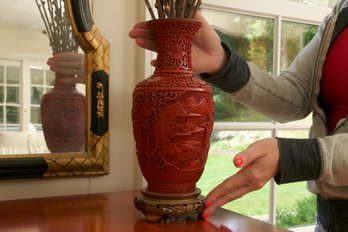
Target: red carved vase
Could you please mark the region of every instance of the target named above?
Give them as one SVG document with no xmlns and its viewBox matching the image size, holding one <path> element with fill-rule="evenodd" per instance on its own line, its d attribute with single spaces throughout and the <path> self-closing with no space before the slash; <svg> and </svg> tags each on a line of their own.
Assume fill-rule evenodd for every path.
<svg viewBox="0 0 348 232">
<path fill-rule="evenodd" d="M 209 142 L 213 124 L 213 114 L 214 106 L 211 87 L 204 82 L 197 78 L 192 70 L 191 53 L 192 40 L 194 35 L 199 29 L 201 25 L 198 21 L 187 19 L 158 19 L 147 22 L 149 27 L 154 33 L 157 47 L 157 62 L 155 70 L 152 76 L 137 84 L 133 93 L 133 101 L 132 116 L 134 137 L 136 142 L 137 158 L 143 175 L 147 181 L 148 185 L 146 190 L 151 196 L 158 195 L 163 196 L 168 195 L 187 195 L 197 191 L 196 184 L 203 172 L 209 148 Z"/>
<path fill-rule="evenodd" d="M 41 102 L 41 118 L 45 141 L 48 148 L 52 153 L 69 152 L 81 152 L 85 150 L 86 134 L 86 114 L 85 116 L 86 111 L 85 96 L 77 90 L 75 84 L 60 84 L 58 79 L 65 78 L 57 74 L 56 73 L 55 86 L 51 91 L 43 95 Z"/>
</svg>

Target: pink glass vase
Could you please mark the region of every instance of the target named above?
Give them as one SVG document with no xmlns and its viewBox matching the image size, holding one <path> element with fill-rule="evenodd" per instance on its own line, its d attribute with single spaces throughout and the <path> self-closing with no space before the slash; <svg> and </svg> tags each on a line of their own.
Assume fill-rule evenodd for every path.
<svg viewBox="0 0 348 232">
<path fill-rule="evenodd" d="M 43 95 L 41 102 L 41 118 L 45 141 L 47 146 L 51 153 L 74 152 L 80 152 L 85 151 L 86 135 L 86 109 L 85 96 L 77 90 L 75 84 L 60 84 L 59 79 L 63 77 L 56 74 L 55 85 L 51 91 Z"/>
</svg>

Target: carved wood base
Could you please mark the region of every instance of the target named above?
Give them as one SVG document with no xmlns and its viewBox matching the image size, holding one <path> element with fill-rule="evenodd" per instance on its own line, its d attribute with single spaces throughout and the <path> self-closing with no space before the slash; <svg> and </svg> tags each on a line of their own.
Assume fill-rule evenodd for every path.
<svg viewBox="0 0 348 232">
<path fill-rule="evenodd" d="M 158 194 L 143 190 L 141 195 L 135 196 L 134 201 L 135 207 L 144 214 L 147 221 L 158 221 L 164 218 L 171 217 L 200 217 L 204 209 L 205 198 L 200 194 L 201 192 L 198 188 L 194 193 L 190 194 L 171 195 L 165 194 Z"/>
</svg>

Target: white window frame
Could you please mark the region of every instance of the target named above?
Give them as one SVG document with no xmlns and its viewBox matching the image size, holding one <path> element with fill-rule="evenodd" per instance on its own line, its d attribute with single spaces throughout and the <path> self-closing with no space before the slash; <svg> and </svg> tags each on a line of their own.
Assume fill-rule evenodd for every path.
<svg viewBox="0 0 348 232">
<path fill-rule="evenodd" d="M 22 107 L 22 80 L 23 66 L 23 62 L 20 60 L 16 60 L 4 58 L 1 58 L 0 63 L 0 64 L 5 66 L 6 68 L 10 66 L 14 66 L 19 67 L 20 71 L 20 79 L 18 84 L 11 84 L 7 83 L 7 79 L 6 82 L 4 79 L 4 83 L 2 85 L 4 88 L 5 95 L 6 97 L 7 88 L 12 86 L 15 87 L 19 87 L 19 96 L 20 100 L 18 104 L 14 103 L 8 103 L 6 102 L 6 98 L 5 96 L 4 101 L 2 104 L 5 109 L 6 109 L 6 106 L 12 106 L 19 107 L 20 111 L 19 118 L 19 131 L 22 130 L 22 126 L 23 122 L 22 117 L 22 113 L 21 109 Z M 11 126 L 11 124 L 7 123 L 6 114 L 6 110 L 4 112 L 4 120 L 6 121 L 3 126 L 5 132 L 6 131 L 8 130 L 6 128 Z"/>
<path fill-rule="evenodd" d="M 283 0 L 204 0 L 201 8 L 251 16 L 257 16 L 265 18 L 273 19 L 275 23 L 275 27 L 274 54 L 273 53 L 274 61 L 273 74 L 276 75 L 280 73 L 280 50 L 281 23 L 283 21 L 287 21 L 315 25 L 319 25 L 325 16 L 331 12 L 330 8 L 307 5 L 300 3 Z M 299 123 L 295 122 L 283 124 L 272 122 L 214 122 L 214 131 L 232 130 L 237 131 L 255 131 L 259 130 L 266 131 L 271 131 L 272 136 L 277 136 L 280 130 L 308 130 L 310 126 L 309 124 Z M 269 207 L 269 222 L 276 225 L 276 186 L 274 180 L 270 180 Z M 145 57 L 145 77 L 149 77 L 153 72 L 153 68 L 150 64 L 150 61 L 156 58 L 155 53 L 146 50 Z M 150 21 L 151 17 L 146 9 L 146 19 Z M 154 5 L 154 0 L 152 0 L 150 4 Z"/>
<path fill-rule="evenodd" d="M 45 61 L 34 61 L 20 58 L 6 57 L 0 57 L 4 61 L 0 64 L 8 65 L 13 63 L 20 64 L 20 76 L 21 74 L 20 81 L 20 105 L 19 103 L 20 111 L 20 127 L 19 131 L 26 132 L 30 129 L 30 111 L 31 101 L 30 103 L 31 95 L 31 87 L 35 85 L 31 85 L 30 67 L 35 66 L 42 68 L 46 72 L 49 68 Z M 4 103 L 4 105 L 10 105 L 12 104 Z M 47 87 L 45 85 L 45 90 Z M 4 86 L 6 87 L 6 83 Z"/>
<path fill-rule="evenodd" d="M 31 124 L 31 108 L 35 106 L 40 108 L 40 104 L 32 104 L 31 101 L 31 88 L 34 87 L 38 87 L 43 89 L 43 95 L 48 92 L 55 87 L 53 86 L 55 85 L 48 85 L 47 80 L 47 73 L 50 69 L 48 65 L 46 63 L 42 62 L 29 62 L 27 68 L 26 66 L 28 73 L 28 78 L 26 85 L 23 86 L 24 91 L 25 90 L 28 97 L 28 101 L 26 103 L 24 107 L 25 110 L 30 113 L 27 117 L 26 120 L 28 120 L 27 125 Z M 35 84 L 31 83 L 31 68 L 35 68 L 39 69 L 43 71 L 43 83 L 41 84 Z"/>
</svg>

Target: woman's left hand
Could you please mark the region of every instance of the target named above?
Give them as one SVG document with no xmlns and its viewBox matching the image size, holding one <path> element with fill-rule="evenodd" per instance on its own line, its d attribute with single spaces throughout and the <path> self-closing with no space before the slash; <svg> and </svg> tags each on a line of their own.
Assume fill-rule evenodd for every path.
<svg viewBox="0 0 348 232">
<path fill-rule="evenodd" d="M 252 144 L 245 150 L 236 155 L 233 160 L 235 166 L 241 168 L 238 172 L 224 181 L 212 190 L 206 197 L 206 208 L 203 213 L 203 217 L 206 218 L 216 210 L 216 209 L 229 202 L 239 198 L 248 193 L 262 188 L 265 184 L 279 172 L 279 151 L 277 138 L 268 138 L 266 139 L 260 140 Z"/>
</svg>

